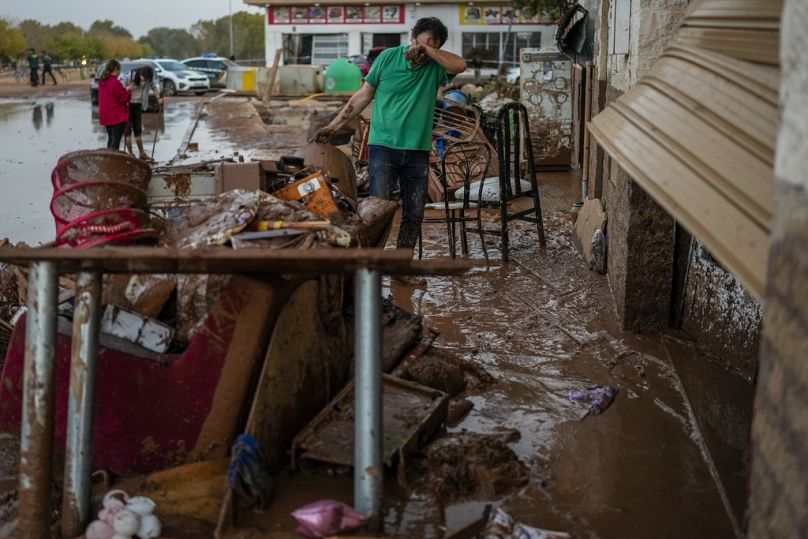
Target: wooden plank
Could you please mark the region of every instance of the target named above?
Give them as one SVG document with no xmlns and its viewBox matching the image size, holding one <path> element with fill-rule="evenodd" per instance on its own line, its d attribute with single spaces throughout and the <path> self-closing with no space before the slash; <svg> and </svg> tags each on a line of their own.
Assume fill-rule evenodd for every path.
<svg viewBox="0 0 808 539">
<path fill-rule="evenodd" d="M 413 260 L 409 250 L 351 249 L 236 250 L 224 247 L 189 249 L 138 247 L 114 247 L 85 249 L 33 248 L 0 248 L 0 261 L 17 264 L 45 261 L 55 262 L 61 272 L 97 270 L 107 273 L 193 273 L 216 274 L 299 274 L 308 275 L 331 274 L 348 274 L 362 268 L 374 269 L 388 275 L 455 275 L 463 273 L 472 267 L 472 262 L 465 259 L 437 258 L 425 260 Z"/>
<path fill-rule="evenodd" d="M 270 99 L 271 99 L 273 90 L 282 53 L 282 48 L 277 48 L 275 52 L 269 76 L 269 82 L 265 89 L 263 96 L 263 104 L 268 107 Z"/>
</svg>

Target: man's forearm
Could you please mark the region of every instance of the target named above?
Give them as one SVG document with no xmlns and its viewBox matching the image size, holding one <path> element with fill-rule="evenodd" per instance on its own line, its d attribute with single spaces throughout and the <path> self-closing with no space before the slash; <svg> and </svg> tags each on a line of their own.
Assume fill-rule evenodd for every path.
<svg viewBox="0 0 808 539">
<path fill-rule="evenodd" d="M 447 51 L 430 47 L 424 47 L 427 55 L 434 61 L 446 69 L 449 74 L 458 74 L 464 72 L 467 66 L 466 61 L 461 57 Z"/>
<path fill-rule="evenodd" d="M 370 102 L 373 96 L 366 95 L 364 91 L 360 91 L 352 96 L 337 116 L 330 122 L 330 126 L 337 129 L 343 126 L 346 122 L 359 115 Z"/>
</svg>

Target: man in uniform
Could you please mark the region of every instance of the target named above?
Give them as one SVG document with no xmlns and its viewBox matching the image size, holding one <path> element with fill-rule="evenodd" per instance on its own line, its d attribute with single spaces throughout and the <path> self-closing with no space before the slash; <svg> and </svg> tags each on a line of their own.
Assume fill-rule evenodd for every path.
<svg viewBox="0 0 808 539">
<path fill-rule="evenodd" d="M 52 58 L 43 49 L 42 54 L 42 62 L 43 66 L 42 77 L 42 84 L 45 85 L 45 78 L 46 74 L 50 74 L 54 85 L 58 84 L 52 71 Z"/>
<path fill-rule="evenodd" d="M 30 71 L 30 81 L 31 85 L 35 87 L 39 85 L 38 69 L 39 65 L 39 60 L 38 56 L 33 48 L 29 48 L 29 53 L 27 59 Z"/>
<path fill-rule="evenodd" d="M 449 77 L 462 72 L 467 68 L 464 58 L 441 49 L 448 37 L 447 27 L 436 17 L 418 19 L 412 30 L 410 44 L 384 50 L 373 63 L 362 87 L 331 122 L 316 133 L 316 142 L 325 142 L 352 118 L 357 116 L 375 98 L 368 139 L 370 195 L 389 199 L 396 184 L 400 186 L 402 217 L 397 244 L 398 248 L 413 249 L 419 236 L 427 194 L 428 171 L 435 103 L 438 90 L 449 82 Z"/>
</svg>

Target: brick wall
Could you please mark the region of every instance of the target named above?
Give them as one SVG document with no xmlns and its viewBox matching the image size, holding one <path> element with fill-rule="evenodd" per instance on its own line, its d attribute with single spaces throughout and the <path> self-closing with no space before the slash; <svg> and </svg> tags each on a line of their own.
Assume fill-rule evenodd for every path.
<svg viewBox="0 0 808 539">
<path fill-rule="evenodd" d="M 752 437 L 751 516 L 748 536 L 758 538 L 808 537 L 808 194 L 804 188 L 780 184 L 778 191 L 778 213 L 782 215 L 771 240 L 766 319 L 764 325 Z"/>
</svg>

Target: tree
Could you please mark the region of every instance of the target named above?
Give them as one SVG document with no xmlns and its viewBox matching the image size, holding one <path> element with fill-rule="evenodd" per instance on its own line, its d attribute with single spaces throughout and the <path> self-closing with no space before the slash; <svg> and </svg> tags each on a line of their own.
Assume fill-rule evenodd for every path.
<svg viewBox="0 0 808 539">
<path fill-rule="evenodd" d="M 116 26 L 112 20 L 96 20 L 91 25 L 88 33 L 92 35 L 97 35 L 110 34 L 117 37 L 132 38 L 132 34 L 127 30 L 120 26 Z"/>
<path fill-rule="evenodd" d="M 22 32 L 18 29 L 13 27 L 11 23 L 4 19 L 0 18 L 0 58 L 11 59 L 17 58 L 23 54 L 25 50 L 25 40 Z"/>
<path fill-rule="evenodd" d="M 237 58 L 246 59 L 264 58 L 265 51 L 264 42 L 264 20 L 262 15 L 242 11 L 233 14 L 234 52 Z M 216 20 L 201 20 L 192 26 L 191 30 L 198 42 L 201 50 L 212 52 L 227 56 L 230 52 L 229 27 L 229 17 L 225 16 Z"/>
<path fill-rule="evenodd" d="M 18 28 L 22 34 L 27 48 L 32 48 L 39 50 L 46 48 L 50 41 L 50 27 L 44 26 L 36 20 L 30 19 L 26 19 L 19 23 Z"/>
<path fill-rule="evenodd" d="M 140 38 L 139 44 L 149 46 L 155 55 L 181 59 L 191 56 L 197 55 L 200 51 L 196 40 L 193 35 L 186 30 L 182 29 L 173 29 L 165 27 L 152 28 L 145 36 Z"/>
</svg>

